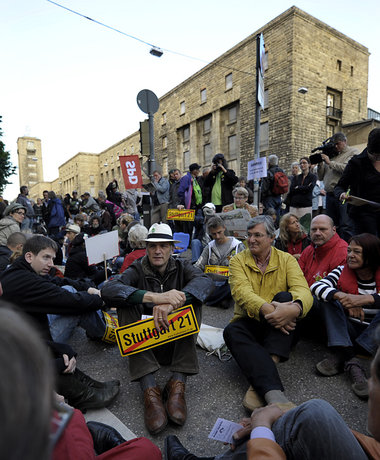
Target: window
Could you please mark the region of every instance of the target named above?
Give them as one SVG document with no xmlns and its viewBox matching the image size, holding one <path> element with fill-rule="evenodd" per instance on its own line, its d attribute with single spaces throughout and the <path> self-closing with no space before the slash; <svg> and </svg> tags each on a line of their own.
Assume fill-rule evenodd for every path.
<svg viewBox="0 0 380 460">
<path fill-rule="evenodd" d="M 32 141 L 28 141 L 27 144 L 27 150 L 35 150 L 34 142 Z"/>
<path fill-rule="evenodd" d="M 237 138 L 236 134 L 228 137 L 228 152 L 229 160 L 236 159 L 238 155 Z"/>
<path fill-rule="evenodd" d="M 233 85 L 232 73 L 231 73 L 225 76 L 225 89 L 228 90 L 232 89 Z"/>
<path fill-rule="evenodd" d="M 167 136 L 163 136 L 162 139 L 162 148 L 165 149 L 167 148 Z"/>
<path fill-rule="evenodd" d="M 164 176 L 168 175 L 168 157 L 163 157 L 162 164 L 162 175 Z"/>
<path fill-rule="evenodd" d="M 184 142 L 189 140 L 190 136 L 190 128 L 191 127 L 187 126 L 183 128 L 183 140 Z"/>
<path fill-rule="evenodd" d="M 134 145 L 132 145 L 131 148 L 131 152 L 133 155 L 134 151 Z"/>
<path fill-rule="evenodd" d="M 228 111 L 228 119 L 229 123 L 231 123 L 236 122 L 237 118 L 237 105 L 230 107 Z"/>
<path fill-rule="evenodd" d="M 182 101 L 180 104 L 180 115 L 181 115 L 185 114 L 186 110 L 186 106 L 185 101 Z"/>
<path fill-rule="evenodd" d="M 203 133 L 209 133 L 211 130 L 211 117 L 207 117 L 203 122 Z"/>
<path fill-rule="evenodd" d="M 267 88 L 265 91 L 264 89 L 264 109 L 268 108 L 268 98 L 269 92 Z"/>
<path fill-rule="evenodd" d="M 351 65 L 350 72 L 351 77 L 354 76 L 354 67 L 352 66 Z"/>
<path fill-rule="evenodd" d="M 337 60 L 337 70 L 340 71 L 341 71 L 342 67 L 342 62 L 341 60 Z"/>
<path fill-rule="evenodd" d="M 202 104 L 206 102 L 207 100 L 207 89 L 205 88 L 200 91 L 201 101 Z"/>
<path fill-rule="evenodd" d="M 269 123 L 267 122 L 260 124 L 260 152 L 264 152 L 268 150 L 269 146 Z"/>
<path fill-rule="evenodd" d="M 211 164 L 213 153 L 212 155 L 212 151 L 211 144 L 210 143 L 206 143 L 203 148 L 204 152 L 204 165 L 208 165 Z"/>
<path fill-rule="evenodd" d="M 90 175 L 89 178 L 90 183 L 94 183 L 95 182 L 94 177 L 94 175 Z"/>
<path fill-rule="evenodd" d="M 162 125 L 166 124 L 167 120 L 167 114 L 168 113 L 164 112 L 162 114 L 162 120 L 161 118 Z"/>
<path fill-rule="evenodd" d="M 188 169 L 190 162 L 190 151 L 188 150 L 183 152 L 183 169 L 186 170 Z"/>
<path fill-rule="evenodd" d="M 329 88 L 327 88 L 326 102 L 327 110 L 326 114 L 328 118 L 329 117 L 336 119 L 341 119 L 342 117 L 341 103 L 342 101 L 342 93 L 339 91 Z"/>
</svg>

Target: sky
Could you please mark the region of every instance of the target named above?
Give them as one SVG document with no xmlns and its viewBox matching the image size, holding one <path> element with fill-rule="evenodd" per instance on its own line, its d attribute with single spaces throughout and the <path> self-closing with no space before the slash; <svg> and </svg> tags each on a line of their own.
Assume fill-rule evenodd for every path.
<svg viewBox="0 0 380 460">
<path fill-rule="evenodd" d="M 353 0 L 301 0 L 290 2 L 283 0 L 269 0 L 262 2 L 251 0 L 194 0 L 187 2 L 176 0 L 146 0 L 139 2 L 128 0 L 56 0 L 59 4 L 163 49 L 164 53 L 160 59 L 149 54 L 151 46 L 104 27 L 59 7 L 46 0 L 0 0 L 0 40 L 2 44 L 0 59 L 0 110 L 3 141 L 14 165 L 17 165 L 17 137 L 30 136 L 41 139 L 45 181 L 51 181 L 58 177 L 58 166 L 79 152 L 99 153 L 137 130 L 145 115 L 137 106 L 136 97 L 139 91 L 146 88 L 161 96 L 290 7 L 294 5 L 352 38 L 370 50 L 368 107 L 380 112 L 380 88 L 377 80 L 380 73 L 380 41 L 378 37 L 378 19 L 380 15 L 380 2 L 376 0 L 357 1 Z M 4 198 L 11 200 L 17 196 L 19 185 L 18 176 L 14 175 L 9 179 L 14 183 L 6 188 Z"/>
</svg>

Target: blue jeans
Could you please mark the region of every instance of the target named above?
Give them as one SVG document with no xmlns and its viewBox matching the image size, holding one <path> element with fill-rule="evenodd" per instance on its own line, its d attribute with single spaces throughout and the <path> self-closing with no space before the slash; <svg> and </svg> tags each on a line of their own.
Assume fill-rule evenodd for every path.
<svg viewBox="0 0 380 460">
<path fill-rule="evenodd" d="M 304 403 L 292 410 L 287 412 L 274 423 L 272 428 L 276 441 L 284 450 L 287 459 L 301 460 L 368 460 L 367 456 L 354 436 L 342 418 L 330 404 L 323 400 L 314 399 Z M 233 452 L 229 450 L 225 454 L 219 455 L 214 459 L 222 460 L 246 460 L 246 442 Z"/>
<path fill-rule="evenodd" d="M 192 261 L 192 262 L 196 262 L 199 258 L 203 250 L 203 246 L 200 240 L 198 239 L 193 239 L 191 242 Z"/>
<path fill-rule="evenodd" d="M 324 320 L 328 339 L 328 347 L 352 347 L 354 341 L 371 354 L 374 356 L 377 350 L 377 345 L 374 338 L 376 329 L 380 322 L 380 312 L 377 313 L 368 326 L 367 325 L 355 322 L 349 320 L 341 304 L 337 301 L 333 301 L 329 302 L 320 302 L 319 307 Z"/>
<path fill-rule="evenodd" d="M 102 338 L 105 332 L 105 322 L 101 310 L 93 311 L 85 314 L 73 315 L 60 315 L 48 314 L 48 316 L 50 331 L 53 341 L 61 343 L 67 343 L 73 332 L 76 327 L 79 326 L 86 330 L 88 335 L 93 338 Z M 62 287 L 70 292 L 78 292 L 71 286 L 64 286 Z"/>
</svg>

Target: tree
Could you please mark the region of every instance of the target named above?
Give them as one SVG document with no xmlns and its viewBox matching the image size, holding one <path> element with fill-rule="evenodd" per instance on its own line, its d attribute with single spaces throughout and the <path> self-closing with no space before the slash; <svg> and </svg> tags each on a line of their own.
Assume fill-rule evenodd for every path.
<svg viewBox="0 0 380 460">
<path fill-rule="evenodd" d="M 5 151 L 5 144 L 0 140 L 0 194 L 2 194 L 6 186 L 11 183 L 7 179 L 16 172 L 16 167 L 11 164 L 9 152 Z M 0 126 L 0 139 L 2 136 L 2 130 Z M 0 124 L 2 121 L 2 116 L 0 116 Z"/>
</svg>

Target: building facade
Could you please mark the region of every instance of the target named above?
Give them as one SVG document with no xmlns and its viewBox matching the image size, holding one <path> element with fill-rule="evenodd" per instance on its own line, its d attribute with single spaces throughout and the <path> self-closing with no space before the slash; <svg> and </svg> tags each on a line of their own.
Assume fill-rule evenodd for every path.
<svg viewBox="0 0 380 460">
<path fill-rule="evenodd" d="M 254 158 L 255 120 L 256 44 L 257 34 L 263 33 L 265 44 L 264 74 L 265 92 L 265 108 L 261 112 L 260 135 L 260 155 L 277 154 L 281 165 L 288 172 L 291 163 L 308 154 L 324 140 L 347 125 L 367 119 L 368 58 L 369 53 L 367 48 L 296 7 L 291 7 L 283 13 L 160 98 L 160 107 L 155 116 L 155 147 L 156 161 L 165 176 L 171 168 L 177 167 L 184 172 L 194 161 L 204 166 L 210 166 L 213 155 L 220 152 L 227 158 L 230 167 L 240 175 L 246 175 L 248 161 Z M 140 153 L 139 133 L 136 132 L 97 155 L 79 153 L 59 167 L 59 193 L 71 193 L 74 188 L 82 194 L 86 189 L 92 193 L 105 188 L 113 178 L 118 179 L 123 189 L 118 156 Z"/>
</svg>

